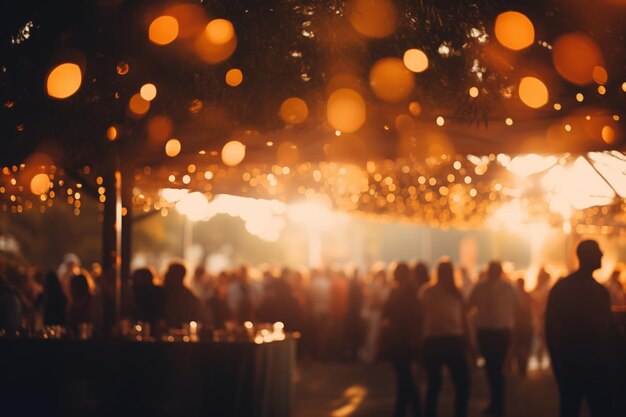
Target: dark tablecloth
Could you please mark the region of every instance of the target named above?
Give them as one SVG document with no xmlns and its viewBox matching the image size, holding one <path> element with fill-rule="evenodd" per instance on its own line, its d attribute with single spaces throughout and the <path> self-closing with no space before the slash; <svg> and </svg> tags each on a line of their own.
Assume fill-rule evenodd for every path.
<svg viewBox="0 0 626 417">
<path fill-rule="evenodd" d="M 295 341 L 290 339 L 278 342 L 260 344 L 246 343 L 137 343 L 121 341 L 97 341 L 2 339 L 0 343 L 0 415 L 108 416 L 112 415 L 262 417 L 287 417 L 291 416 L 293 394 L 292 377 L 295 361 Z"/>
</svg>

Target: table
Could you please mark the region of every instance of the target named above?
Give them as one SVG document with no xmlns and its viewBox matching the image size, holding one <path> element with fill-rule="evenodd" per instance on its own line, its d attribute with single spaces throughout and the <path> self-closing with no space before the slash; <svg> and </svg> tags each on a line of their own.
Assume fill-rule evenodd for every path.
<svg viewBox="0 0 626 417">
<path fill-rule="evenodd" d="M 246 342 L 191 343 L 175 342 L 137 342 L 106 340 L 66 340 L 0 339 L 0 415 L 108 416 L 113 415 L 266 417 L 288 417 L 292 415 L 293 399 L 293 376 L 297 344 L 294 339 L 258 344 Z"/>
</svg>

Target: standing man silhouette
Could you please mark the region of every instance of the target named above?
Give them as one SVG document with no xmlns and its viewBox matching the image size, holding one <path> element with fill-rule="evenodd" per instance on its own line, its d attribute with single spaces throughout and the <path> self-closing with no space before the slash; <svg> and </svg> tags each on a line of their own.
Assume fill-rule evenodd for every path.
<svg viewBox="0 0 626 417">
<path fill-rule="evenodd" d="M 582 240 L 575 251 L 579 260 L 579 269 L 555 284 L 549 295 L 546 311 L 546 341 L 552 360 L 553 369 L 559 388 L 561 417 L 578 417 L 583 399 L 587 400 L 592 417 L 605 417 L 610 415 L 612 406 L 611 367 L 610 343 L 612 327 L 610 299 L 607 289 L 593 278 L 592 273 L 601 267 L 602 252 L 595 240 Z"/>
<path fill-rule="evenodd" d="M 489 404 L 482 414 L 497 417 L 505 416 L 506 379 L 504 373 L 504 365 L 510 345 L 518 299 L 515 289 L 507 280 L 503 279 L 502 264 L 497 261 L 493 261 L 488 264 L 487 276 L 486 280 L 477 284 L 470 295 L 469 306 L 477 310 L 475 321 L 477 337 L 480 350 L 485 362 L 485 369 L 490 396 Z"/>
</svg>

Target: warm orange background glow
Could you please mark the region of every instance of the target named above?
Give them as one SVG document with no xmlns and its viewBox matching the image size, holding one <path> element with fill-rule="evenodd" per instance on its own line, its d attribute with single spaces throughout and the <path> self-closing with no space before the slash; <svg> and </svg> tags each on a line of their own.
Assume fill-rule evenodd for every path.
<svg viewBox="0 0 626 417">
<path fill-rule="evenodd" d="M 581 33 L 570 33 L 561 36 L 554 42 L 553 49 L 553 63 L 558 73 L 567 80 L 575 84 L 584 85 L 591 83 L 593 80 L 593 75 L 595 67 L 604 67 L 603 54 L 593 39 L 586 35 Z"/>
</svg>

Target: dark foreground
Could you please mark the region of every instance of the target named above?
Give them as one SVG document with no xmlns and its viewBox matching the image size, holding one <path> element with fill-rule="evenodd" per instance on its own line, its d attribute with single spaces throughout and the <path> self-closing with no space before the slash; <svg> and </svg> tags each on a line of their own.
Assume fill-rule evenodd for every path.
<svg viewBox="0 0 626 417">
<path fill-rule="evenodd" d="M 394 396 L 394 378 L 390 366 L 382 364 L 318 363 L 301 363 L 298 368 L 298 374 L 296 380 L 295 417 L 385 417 L 391 415 Z M 507 417 L 553 417 L 558 415 L 558 403 L 557 388 L 550 371 L 544 370 L 530 371 L 525 379 L 515 375 L 509 375 L 507 410 Z M 479 417 L 487 404 L 488 392 L 481 368 L 473 371 L 469 417 Z M 453 393 L 451 382 L 446 379 L 440 401 L 439 417 L 451 417 Z M 421 393 L 423 398 L 426 384 L 421 384 Z M 585 409 L 580 416 L 589 416 Z"/>
</svg>

